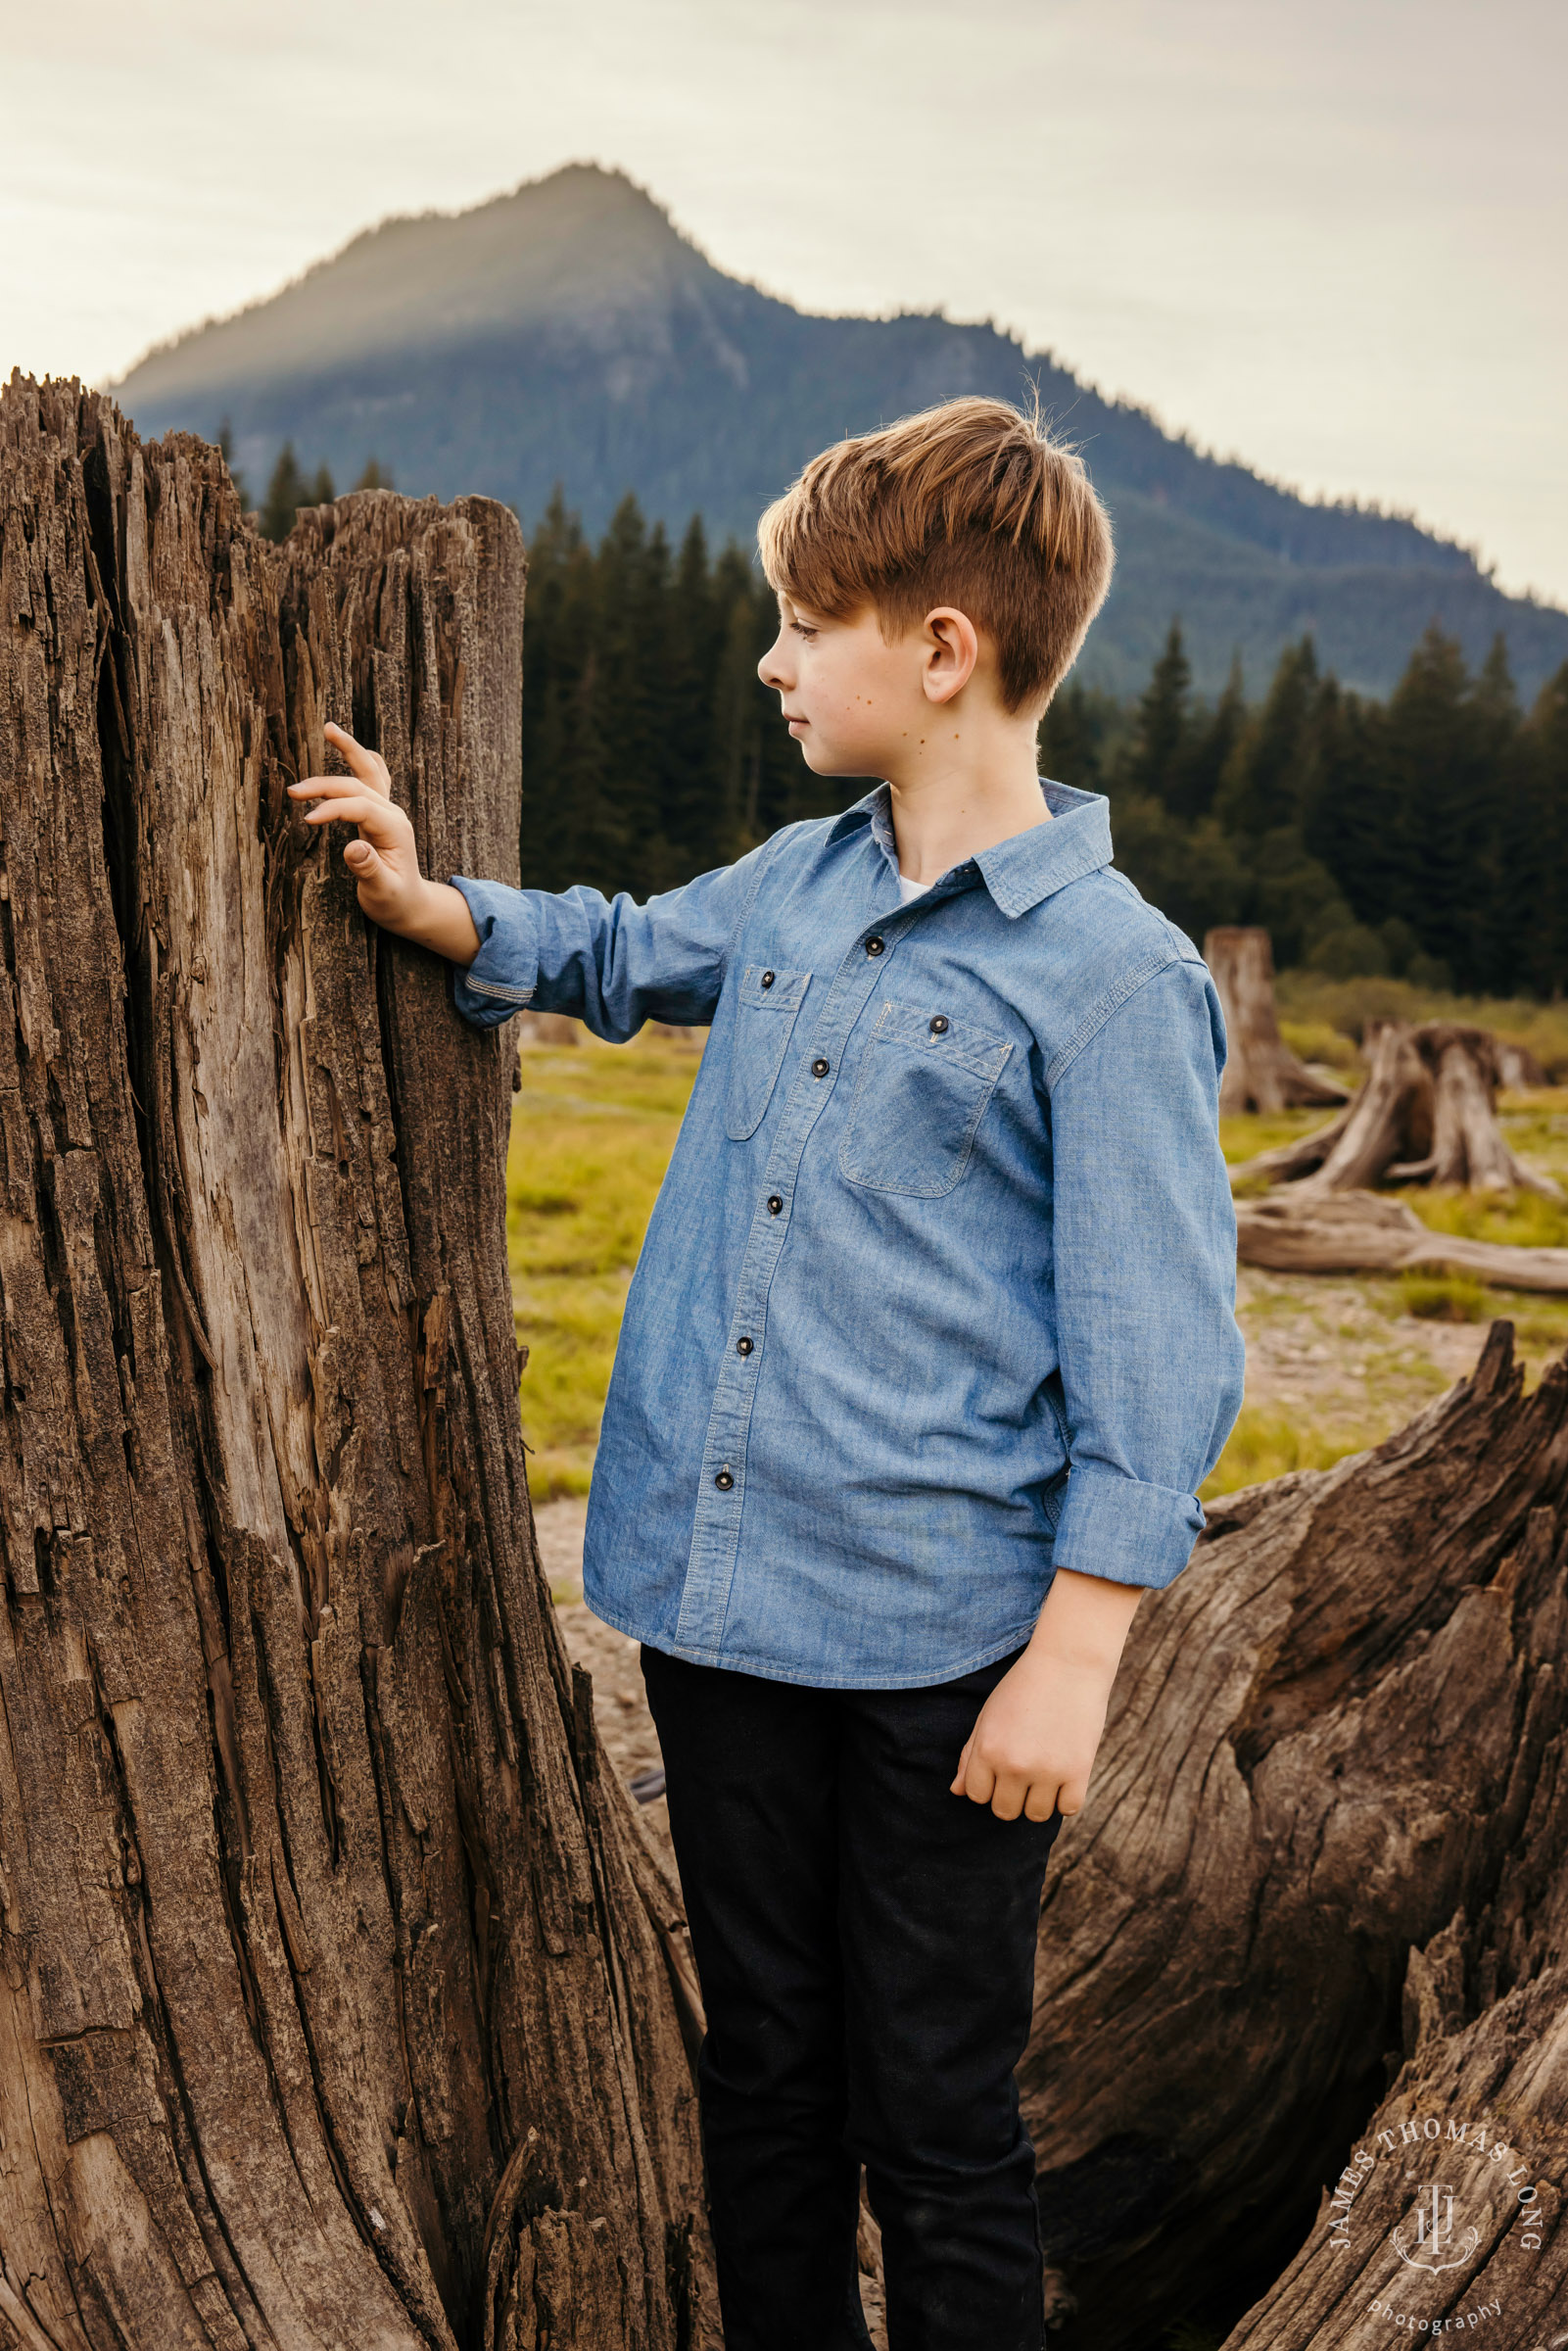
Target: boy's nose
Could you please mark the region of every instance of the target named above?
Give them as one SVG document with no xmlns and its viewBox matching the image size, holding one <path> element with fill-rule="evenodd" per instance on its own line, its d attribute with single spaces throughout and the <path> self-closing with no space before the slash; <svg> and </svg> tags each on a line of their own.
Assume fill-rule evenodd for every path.
<svg viewBox="0 0 1568 2351">
<path fill-rule="evenodd" d="M 780 691 L 787 683 L 780 662 L 783 641 L 781 636 L 758 662 L 757 673 L 761 682 L 771 690 Z"/>
</svg>

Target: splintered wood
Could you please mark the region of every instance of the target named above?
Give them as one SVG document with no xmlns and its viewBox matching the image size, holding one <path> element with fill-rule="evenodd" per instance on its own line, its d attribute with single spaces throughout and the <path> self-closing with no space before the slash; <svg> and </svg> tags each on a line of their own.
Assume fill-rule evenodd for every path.
<svg viewBox="0 0 1568 2351">
<path fill-rule="evenodd" d="M 668 2346 L 709 2339 L 679 1912 L 577 1703 L 533 1555 L 503 1228 L 512 1050 L 456 1018 L 442 964 L 365 925 L 334 844 L 304 829 L 283 786 L 323 764 L 329 716 L 384 750 L 429 869 L 516 877 L 523 548 L 514 517 L 484 500 L 445 508 L 373 492 L 315 512 L 275 552 L 248 529 L 217 453 L 183 437 L 145 449 L 107 400 L 15 378 L 0 402 L 0 935 L 10 987 L 0 1027 L 3 1618 L 0 1622 L 0 2343 L 94 2351 Z"/>
<path fill-rule="evenodd" d="M 1376 2351 L 1392 2338 L 1385 2304 L 1424 2335 L 1497 2302 L 1482 2339 L 1510 2351 L 1535 2351 L 1568 2307 L 1568 1364 L 1557 1363 L 1525 1397 L 1506 1323 L 1497 1323 L 1474 1377 L 1370 1455 L 1222 1498 L 1187 1570 L 1133 1625 L 1087 1807 L 1061 1838 L 1041 1918 L 1035 2027 L 1020 2079 L 1037 2150 L 1046 2249 L 1060 2279 L 1063 2351 L 1146 2351 L 1195 2300 L 1259 2298 L 1224 2351 Z M 1413 2265 L 1423 2200 L 1435 2184 L 1453 2189 L 1440 2258 Z"/>
</svg>

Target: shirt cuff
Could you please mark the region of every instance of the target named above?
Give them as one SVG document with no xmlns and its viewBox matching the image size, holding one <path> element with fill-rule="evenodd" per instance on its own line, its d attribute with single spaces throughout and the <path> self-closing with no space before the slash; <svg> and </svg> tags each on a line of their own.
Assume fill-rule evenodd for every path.
<svg viewBox="0 0 1568 2351">
<path fill-rule="evenodd" d="M 1054 1565 L 1118 1582 L 1159 1589 L 1169 1585 L 1185 1564 L 1207 1520 L 1196 1495 L 1138 1480 L 1093 1461 L 1072 1466 L 1054 1544 Z"/>
<path fill-rule="evenodd" d="M 538 982 L 538 944 L 535 918 L 526 894 L 501 884 L 452 874 L 451 884 L 465 899 L 481 942 L 478 954 L 468 966 L 452 965 L 455 1009 L 471 1024 L 483 1028 L 499 1026 L 531 1002 Z"/>
</svg>

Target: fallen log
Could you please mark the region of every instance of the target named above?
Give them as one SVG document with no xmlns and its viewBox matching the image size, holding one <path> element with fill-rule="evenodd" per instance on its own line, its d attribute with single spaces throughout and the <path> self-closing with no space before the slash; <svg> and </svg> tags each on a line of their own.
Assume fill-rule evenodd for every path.
<svg viewBox="0 0 1568 2351">
<path fill-rule="evenodd" d="M 277 552 L 247 526 L 217 452 L 179 435 L 146 449 L 106 399 L 15 377 L 0 400 L 0 2343 L 55 2350 L 521 2351 L 540 2342 L 660 2351 L 705 2339 L 694 2106 L 682 2032 L 680 1931 L 560 1645 L 533 1548 L 503 1230 L 512 1047 L 457 1019 L 440 961 L 365 926 L 339 857 L 290 811 L 285 780 L 322 767 L 328 716 L 386 750 L 429 871 L 517 872 L 523 543 L 507 508 L 363 495 L 309 515 Z"/>
<path fill-rule="evenodd" d="M 1568 1730 L 1568 1680 L 1559 1669 L 1568 1620 L 1568 1365 L 1554 1365 L 1528 1399 L 1499 1322 L 1473 1377 L 1378 1450 L 1326 1473 L 1301 1472 L 1217 1503 L 1191 1565 L 1135 1622 L 1087 1808 L 1060 1838 L 1041 1913 L 1035 2024 L 1020 2079 L 1039 2163 L 1044 2234 L 1068 2351 L 1142 2351 L 1222 2280 L 1240 2308 L 1288 2266 L 1389 2086 L 1388 2052 L 1399 2050 L 1409 1950 L 1508 1897 L 1511 1855 L 1532 1819 L 1536 1877 L 1568 1867 L 1568 1814 L 1559 1763 Z M 1533 2176 L 1556 2197 L 1568 2192 L 1568 2129 L 1542 2135 Z"/>
<path fill-rule="evenodd" d="M 1404 1201 L 1364 1191 L 1325 1192 L 1304 1183 L 1287 1191 L 1236 1201 L 1239 1262 L 1288 1273 L 1451 1271 L 1507 1289 L 1553 1294 L 1568 1294 L 1568 1249 L 1491 1243 L 1431 1231 Z"/>
<path fill-rule="evenodd" d="M 1270 938 L 1266 929 L 1219 926 L 1206 934 L 1203 952 L 1220 997 L 1227 1036 L 1227 1056 L 1219 1101 L 1220 1115 L 1277 1111 L 1285 1107 L 1344 1102 L 1348 1089 L 1309 1071 L 1284 1043 L 1278 1031 Z"/>
<path fill-rule="evenodd" d="M 1380 1182 L 1432 1183 L 1481 1190 L 1527 1190 L 1561 1199 L 1560 1186 L 1530 1170 L 1507 1146 L 1495 1112 L 1498 1080 L 1496 1041 L 1488 1032 L 1443 1022 L 1415 1028 L 1385 1022 L 1369 1032 L 1370 1060 L 1365 1081 L 1338 1118 L 1306 1135 L 1232 1168 L 1231 1182 L 1309 1183 L 1316 1191 L 1366 1189 Z"/>
</svg>

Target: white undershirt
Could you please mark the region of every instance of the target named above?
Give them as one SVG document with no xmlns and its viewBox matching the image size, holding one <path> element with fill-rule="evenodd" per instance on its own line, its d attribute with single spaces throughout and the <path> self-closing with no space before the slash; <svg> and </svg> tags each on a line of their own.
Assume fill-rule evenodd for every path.
<svg viewBox="0 0 1568 2351">
<path fill-rule="evenodd" d="M 926 892 L 931 886 L 914 881 L 900 873 L 899 882 L 902 904 L 907 905 Z"/>
</svg>

